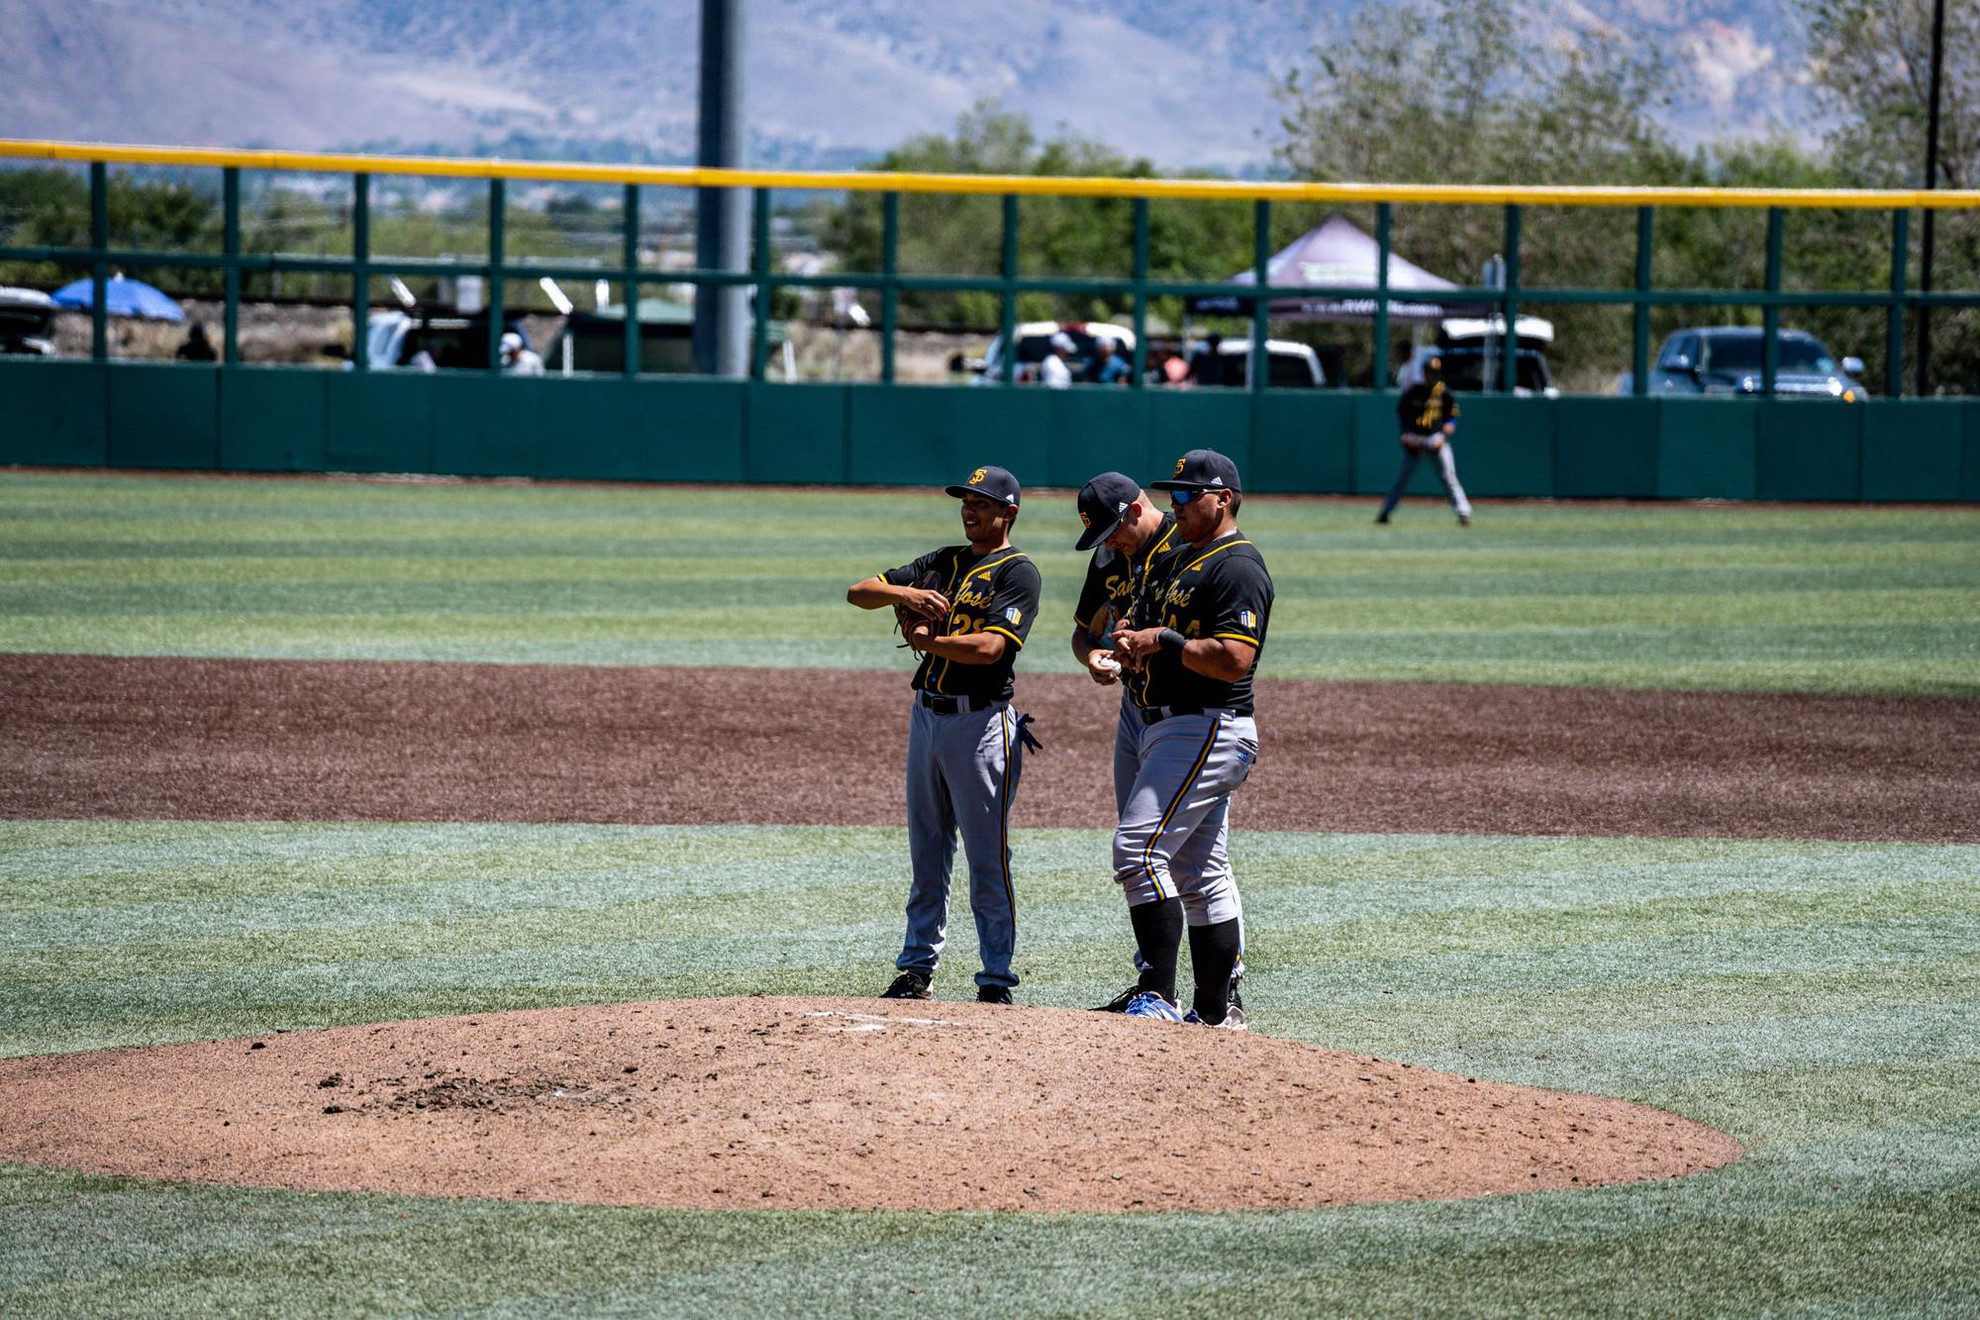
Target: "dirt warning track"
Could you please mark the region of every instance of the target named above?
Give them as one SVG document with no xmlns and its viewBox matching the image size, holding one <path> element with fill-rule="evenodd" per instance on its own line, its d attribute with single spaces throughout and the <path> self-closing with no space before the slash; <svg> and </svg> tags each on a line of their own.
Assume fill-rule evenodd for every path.
<svg viewBox="0 0 1980 1320">
<path fill-rule="evenodd" d="M 907 680 L 897 673 L 0 655 L 0 817 L 901 825 Z M 1261 763 L 1232 809 L 1238 829 L 1710 836 L 1967 842 L 1980 840 L 1980 701 L 1260 680 Z M 1118 696 L 1078 675 L 1025 675 L 1018 704 L 1036 715 L 1047 752 L 1027 759 L 1014 825 L 1104 828 L 1112 824 L 1109 754 Z"/>
</svg>

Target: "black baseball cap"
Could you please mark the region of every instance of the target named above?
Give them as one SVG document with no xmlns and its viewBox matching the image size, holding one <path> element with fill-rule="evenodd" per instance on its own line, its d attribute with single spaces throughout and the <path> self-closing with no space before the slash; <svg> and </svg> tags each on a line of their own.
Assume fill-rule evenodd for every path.
<svg viewBox="0 0 1980 1320">
<path fill-rule="evenodd" d="M 971 493 L 983 495 L 1016 508 L 1020 502 L 1020 486 L 1013 474 L 1000 467 L 986 466 L 977 468 L 964 483 L 947 486 L 945 490 L 948 495 L 959 499 Z"/>
<path fill-rule="evenodd" d="M 1164 491 L 1222 489 L 1242 492 L 1237 469 L 1231 459 L 1213 450 L 1199 449 L 1187 452 L 1178 461 L 1170 479 L 1151 482 L 1151 488 Z"/>
<path fill-rule="evenodd" d="M 1078 511 L 1084 530 L 1076 543 L 1076 550 L 1089 550 L 1113 534 L 1125 516 L 1127 510 L 1141 495 L 1140 484 L 1124 474 L 1114 470 L 1098 474 L 1080 490 L 1077 503 Z"/>
</svg>

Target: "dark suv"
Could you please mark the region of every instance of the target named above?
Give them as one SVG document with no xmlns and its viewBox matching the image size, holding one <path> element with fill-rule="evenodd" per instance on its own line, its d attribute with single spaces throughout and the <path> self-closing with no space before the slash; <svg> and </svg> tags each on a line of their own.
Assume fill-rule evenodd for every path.
<svg viewBox="0 0 1980 1320">
<path fill-rule="evenodd" d="M 1653 394 L 1688 395 L 1756 395 L 1763 391 L 1764 330 L 1750 327 L 1710 327 L 1679 330 L 1665 340 L 1650 374 L 1649 391 Z M 1854 356 L 1836 360 L 1821 342 L 1805 331 L 1781 330 L 1776 333 L 1778 352 L 1775 392 L 1777 396 L 1839 399 L 1848 403 L 1864 399 L 1866 392 L 1859 379 L 1865 367 Z M 1631 393 L 1632 377 L 1625 372 L 1618 392 Z"/>
</svg>

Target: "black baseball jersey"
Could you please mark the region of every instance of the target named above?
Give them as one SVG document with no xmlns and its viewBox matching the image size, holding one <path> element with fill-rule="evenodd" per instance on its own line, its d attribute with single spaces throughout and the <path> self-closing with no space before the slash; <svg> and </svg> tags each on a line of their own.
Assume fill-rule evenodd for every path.
<svg viewBox="0 0 1980 1320">
<path fill-rule="evenodd" d="M 1150 657 L 1131 688 L 1132 699 L 1140 706 L 1185 706 L 1226 708 L 1245 715 L 1253 712 L 1252 677 L 1264 646 L 1275 589 L 1259 550 L 1240 532 L 1234 531 L 1207 546 L 1182 545 L 1180 551 L 1168 559 L 1160 581 L 1152 584 L 1150 598 L 1159 602 L 1160 618 L 1135 621 L 1137 625 L 1173 628 L 1187 639 L 1218 638 L 1248 642 L 1258 649 L 1250 672 L 1235 682 L 1223 682 L 1187 669 L 1178 653 L 1158 652 Z"/>
<path fill-rule="evenodd" d="M 989 665 L 962 664 L 925 653 L 911 683 L 915 689 L 937 694 L 1008 699 L 1014 690 L 1013 669 L 1017 653 L 1024 644 L 1040 601 L 1041 579 L 1036 567 L 1023 552 L 1011 546 L 981 557 L 968 544 L 942 547 L 881 575 L 890 584 L 904 586 L 923 584 L 941 592 L 951 603 L 950 615 L 937 629 L 938 636 L 993 631 L 1011 642 L 997 662 Z"/>
<path fill-rule="evenodd" d="M 1166 514 L 1143 547 L 1129 558 L 1103 545 L 1094 550 L 1075 610 L 1075 623 L 1097 638 L 1110 635 L 1114 624 L 1131 617 L 1139 627 L 1155 617 L 1152 607 L 1136 603 L 1146 583 L 1160 578 L 1160 567 L 1178 546 L 1188 546 L 1176 532 L 1173 514 Z"/>
<path fill-rule="evenodd" d="M 1459 414 L 1457 403 L 1445 384 L 1440 381 L 1433 385 L 1420 381 L 1403 392 L 1398 401 L 1398 421 L 1403 434 L 1429 435 L 1440 430 L 1446 421 L 1455 420 Z"/>
</svg>

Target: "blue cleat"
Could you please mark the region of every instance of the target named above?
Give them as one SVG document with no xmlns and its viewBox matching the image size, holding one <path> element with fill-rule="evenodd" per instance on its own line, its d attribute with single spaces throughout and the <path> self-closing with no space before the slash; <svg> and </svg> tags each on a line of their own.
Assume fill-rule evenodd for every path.
<svg viewBox="0 0 1980 1320">
<path fill-rule="evenodd" d="M 1124 1011 L 1126 1016 L 1132 1018 L 1149 1019 L 1182 1024 L 1185 1019 L 1180 1010 L 1157 992 L 1143 991 L 1129 1001 Z"/>
</svg>

